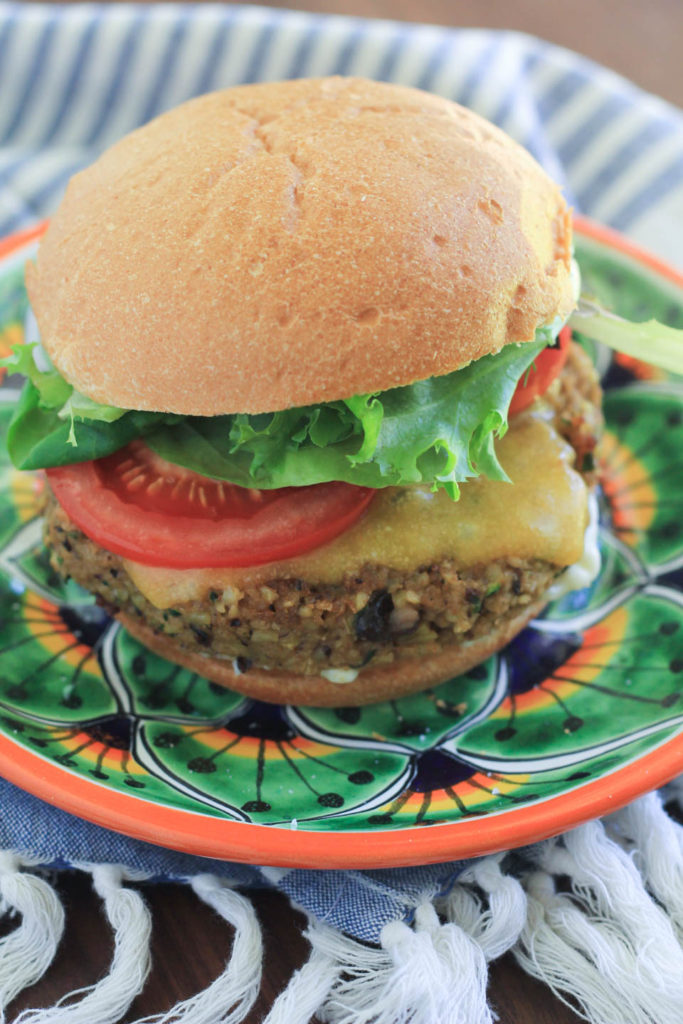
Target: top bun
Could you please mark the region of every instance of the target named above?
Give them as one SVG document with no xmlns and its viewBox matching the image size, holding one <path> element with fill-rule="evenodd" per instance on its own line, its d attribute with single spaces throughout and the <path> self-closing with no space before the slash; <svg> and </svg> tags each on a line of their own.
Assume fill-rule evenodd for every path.
<svg viewBox="0 0 683 1024">
<path fill-rule="evenodd" d="M 57 368 L 76 389 L 98 402 L 126 408 L 200 415 L 266 412 L 381 390 L 450 372 L 509 343 L 532 340 L 536 328 L 571 310 L 569 213 L 557 187 L 523 148 L 479 116 L 442 98 L 409 88 L 356 79 L 331 78 L 250 85 L 202 96 L 163 115 L 121 140 L 73 180 L 42 242 L 36 265 L 27 267 L 27 285 L 44 344 Z"/>
</svg>

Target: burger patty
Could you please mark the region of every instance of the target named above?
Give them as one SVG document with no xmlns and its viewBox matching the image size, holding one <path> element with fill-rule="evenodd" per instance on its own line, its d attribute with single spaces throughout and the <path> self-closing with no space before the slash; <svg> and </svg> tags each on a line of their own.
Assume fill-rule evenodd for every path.
<svg viewBox="0 0 683 1024">
<path fill-rule="evenodd" d="M 506 558 L 462 569 L 451 558 L 407 572 L 370 564 L 344 576 L 340 583 L 316 583 L 296 578 L 275 578 L 242 589 L 232 586 L 220 592 L 208 591 L 206 598 L 159 610 L 138 590 L 125 569 L 123 560 L 90 540 L 70 521 L 51 493 L 47 496 L 45 534 L 55 568 L 92 591 L 103 605 L 140 622 L 181 650 L 233 661 L 236 672 L 247 672 L 251 666 L 318 676 L 324 670 L 354 668 L 432 656 L 448 648 L 500 631 L 506 622 L 540 600 L 560 570 L 557 566 L 537 559 Z M 592 363 L 578 346 L 572 345 L 565 368 L 542 399 L 554 414 L 554 427 L 576 451 L 576 467 L 592 485 L 595 476 L 594 451 L 601 433 L 600 389 Z"/>
<path fill-rule="evenodd" d="M 591 360 L 579 345 L 573 342 L 569 346 L 567 361 L 561 372 L 542 397 L 542 401 L 555 413 L 554 426 L 558 433 L 565 438 L 576 452 L 576 467 L 590 486 L 597 481 L 595 453 L 603 429 L 602 392 L 596 370 Z"/>
</svg>

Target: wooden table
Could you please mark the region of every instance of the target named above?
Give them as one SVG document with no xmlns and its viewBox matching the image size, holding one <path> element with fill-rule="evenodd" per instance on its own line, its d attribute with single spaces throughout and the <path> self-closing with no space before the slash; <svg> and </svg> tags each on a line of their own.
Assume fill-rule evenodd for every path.
<svg viewBox="0 0 683 1024">
<path fill-rule="evenodd" d="M 304 0 L 297 4 L 283 0 L 263 0 L 266 6 L 288 8 L 294 7 L 319 13 L 344 14 L 462 27 L 510 29 L 529 33 L 573 50 L 617 71 L 646 89 L 683 107 L 683 62 L 681 58 L 681 41 L 683 37 L 683 4 L 678 0 L 540 0 Z"/>
<path fill-rule="evenodd" d="M 569 5 L 545 0 L 405 0 L 310 0 L 301 4 L 302 9 L 459 26 L 507 28 L 532 33 L 585 54 L 677 104 L 683 104 L 683 64 L 679 46 L 683 37 L 683 4 L 677 0 L 575 0 Z M 230 948 L 230 928 L 183 887 L 160 886 L 146 891 L 153 913 L 155 930 L 153 944 L 154 968 L 143 995 L 137 999 L 125 1021 L 169 1008 L 176 1000 L 186 998 L 208 985 L 222 968 Z M 110 935 L 97 901 L 83 876 L 74 876 L 59 883 L 67 905 L 69 937 L 47 977 L 14 1002 L 13 1015 L 28 1006 L 48 1005 L 68 991 L 93 982 L 105 971 L 113 950 Z M 275 996 L 307 956 L 307 944 L 301 935 L 302 919 L 281 896 L 259 891 L 252 897 L 265 933 L 266 953 L 262 993 L 247 1024 L 260 1022 Z M 509 955 L 492 967 L 489 993 L 502 1024 L 578 1024 L 580 1018 L 542 987 L 519 971 Z M 292 5 L 275 0 L 270 6 L 285 7 Z"/>
</svg>

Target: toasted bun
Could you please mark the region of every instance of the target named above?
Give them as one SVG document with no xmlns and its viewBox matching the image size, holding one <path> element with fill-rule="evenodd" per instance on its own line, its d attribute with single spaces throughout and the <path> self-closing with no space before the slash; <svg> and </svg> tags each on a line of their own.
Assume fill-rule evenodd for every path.
<svg viewBox="0 0 683 1024">
<path fill-rule="evenodd" d="M 129 135 L 72 180 L 26 279 L 44 344 L 58 369 L 78 390 L 97 401 L 122 407 L 201 415 L 270 411 L 382 389 L 449 372 L 509 343 L 531 340 L 536 328 L 571 309 L 569 216 L 559 190 L 523 149 L 480 117 L 444 99 L 408 88 L 355 79 L 331 78 L 244 86 L 194 99 Z"/>
<path fill-rule="evenodd" d="M 408 695 L 439 684 L 466 672 L 509 643 L 543 608 L 547 602 L 543 600 L 526 606 L 523 612 L 504 621 L 496 632 L 442 651 L 432 657 L 403 661 L 377 667 L 367 666 L 352 683 L 336 684 L 319 675 L 299 675 L 283 671 L 270 671 L 255 667 L 240 675 L 234 672 L 231 661 L 218 659 L 182 649 L 165 635 L 160 635 L 138 620 L 121 613 L 116 616 L 133 636 L 154 652 L 210 680 L 249 697 L 272 703 L 330 707 L 371 704 Z"/>
</svg>

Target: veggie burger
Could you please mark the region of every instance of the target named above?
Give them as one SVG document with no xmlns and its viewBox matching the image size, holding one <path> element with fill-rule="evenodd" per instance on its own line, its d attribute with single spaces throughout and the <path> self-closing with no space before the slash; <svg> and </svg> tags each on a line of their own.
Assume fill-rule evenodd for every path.
<svg viewBox="0 0 683 1024">
<path fill-rule="evenodd" d="M 41 342 L 18 347 L 9 365 L 28 377 L 8 435 L 11 455 L 20 468 L 47 470 L 45 537 L 56 569 L 84 585 L 148 647 L 216 682 L 263 700 L 324 705 L 362 704 L 418 691 L 470 669 L 510 640 L 563 587 L 584 586 L 596 564 L 591 490 L 601 421 L 599 388 L 592 365 L 564 326 L 577 300 L 568 209 L 557 187 L 522 148 L 477 115 L 441 98 L 403 87 L 332 77 L 239 87 L 194 99 L 127 136 L 72 180 L 26 275 Z"/>
</svg>

